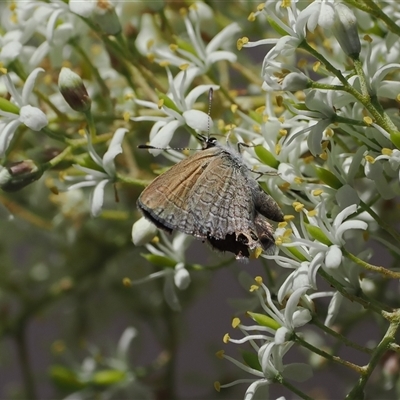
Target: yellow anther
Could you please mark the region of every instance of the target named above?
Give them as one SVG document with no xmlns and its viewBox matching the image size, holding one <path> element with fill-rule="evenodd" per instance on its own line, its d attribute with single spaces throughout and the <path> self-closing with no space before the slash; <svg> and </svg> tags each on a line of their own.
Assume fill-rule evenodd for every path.
<svg viewBox="0 0 400 400">
<path fill-rule="evenodd" d="M 371 117 L 367 116 L 366 115 L 363 119 L 363 120 L 368 126 L 372 125 L 373 121 Z"/>
<path fill-rule="evenodd" d="M 382 148 L 381 151 L 382 155 L 391 156 L 393 154 L 393 150 L 388 148 Z"/>
<path fill-rule="evenodd" d="M 321 189 L 316 189 L 318 190 L 314 190 L 312 193 L 313 196 L 319 196 L 323 193 L 325 192 Z"/>
<path fill-rule="evenodd" d="M 237 328 L 240 324 L 241 322 L 239 318 L 238 317 L 234 317 L 236 318 L 233 318 L 232 322 L 232 326 L 233 328 Z"/>
<path fill-rule="evenodd" d="M 314 209 L 315 210 L 311 210 L 306 214 L 310 217 L 313 217 L 317 215 L 317 211 Z"/>
</svg>

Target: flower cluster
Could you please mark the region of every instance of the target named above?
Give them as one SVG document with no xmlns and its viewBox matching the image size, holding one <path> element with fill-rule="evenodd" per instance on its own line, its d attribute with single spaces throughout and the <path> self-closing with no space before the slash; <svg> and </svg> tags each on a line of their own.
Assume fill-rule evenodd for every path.
<svg viewBox="0 0 400 400">
<path fill-rule="evenodd" d="M 191 297 L 198 273 L 210 274 L 233 261 L 222 254 L 198 252 L 191 236 L 179 231 L 170 236 L 157 228 L 174 231 L 174 213 L 186 211 L 181 197 L 188 198 L 207 162 L 197 165 L 191 176 L 176 172 L 174 180 L 157 180 L 167 192 L 157 191 L 151 200 L 159 202 L 153 216 L 151 205 L 142 218 L 135 205 L 141 190 L 167 168 L 157 156 L 188 167 L 187 151 L 201 151 L 196 139 L 203 138 L 208 158 L 220 155 L 209 150 L 223 148 L 225 136 L 234 171 L 239 170 L 250 187 L 240 188 L 253 206 L 248 218 L 257 227 L 257 189 L 248 177 L 253 175 L 262 189 L 275 200 L 285 215 L 273 229 L 267 221 L 270 250 L 251 253 L 249 257 L 268 264 L 268 279 L 257 270 L 250 289 L 251 302 L 246 314 L 253 322 L 247 325 L 244 318 L 235 317 L 232 325 L 241 336 L 225 335 L 224 343 L 246 349 L 240 361 L 224 352 L 217 353 L 253 377 L 215 384 L 218 390 L 240 383 L 248 383 L 244 398 L 249 400 L 269 391 L 271 383 L 279 383 L 302 398 L 310 398 L 291 383 L 313 380 L 312 356 L 307 352 L 308 362 L 294 363 L 283 358 L 303 347 L 314 355 L 339 364 L 361 375 L 346 398 L 361 398 L 370 375 L 385 353 L 399 351 L 395 341 L 399 317 L 396 303 L 386 281 L 400 278 L 396 268 L 388 268 L 384 256 L 377 267 L 372 248 L 377 242 L 394 261 L 400 256 L 397 200 L 400 193 L 400 119 L 398 114 L 400 65 L 399 5 L 395 2 L 318 0 L 309 2 L 281 0 L 268 0 L 256 7 L 252 2 L 197 2 L 180 10 L 176 2 L 121 2 L 110 0 L 1 2 L 0 6 L 0 200 L 11 224 L 10 212 L 27 219 L 31 224 L 53 232 L 55 226 L 68 227 L 53 234 L 65 252 L 33 267 L 25 286 L 8 269 L 3 290 L 11 299 L 5 310 L 15 310 L 12 296 L 21 294 L 21 316 L 9 316 L 1 331 L 20 340 L 22 326 L 44 303 L 56 301 L 69 291 L 78 302 L 101 281 L 113 293 L 117 286 L 140 317 L 149 321 L 155 314 L 167 327 L 160 330 L 161 346 L 171 346 L 143 374 L 171 364 L 176 346 L 170 313 L 182 311 Z M 374 348 L 347 340 L 346 329 L 370 312 L 390 325 Z M 127 346 L 137 331 L 126 330 L 118 348 L 124 347 L 124 357 L 115 357 L 104 363 L 116 379 L 103 394 L 112 397 L 115 387 L 135 386 L 137 377 L 126 365 Z M 72 374 L 64 369 L 54 370 L 67 374 L 80 384 L 68 393 L 72 399 L 99 394 L 91 386 L 102 385 L 95 357 L 91 357 Z M 317 345 L 325 336 L 370 355 L 367 367 L 361 367 L 333 353 L 338 347 L 326 351 Z M 376 390 L 394 390 L 399 385 L 387 362 Z M 48 283 L 41 296 L 24 292 L 31 278 Z M 206 186 L 205 190 L 211 199 L 237 187 Z M 65 270 L 47 268 L 54 259 L 65 260 Z M 222 210 L 213 206 L 215 220 L 225 224 Z M 231 240 L 244 248 L 248 239 L 239 234 Z M 213 249 L 230 248 L 230 234 Z M 103 272 L 102 278 L 90 285 L 84 279 Z M 213 236 L 208 232 L 196 235 L 212 245 Z M 165 397 L 176 397 L 169 383 Z M 137 298 L 147 298 L 142 308 L 136 305 Z M 345 397 L 339 392 L 324 397 Z M 94 244 L 80 243 L 81 236 Z M 12 194 L 21 190 L 21 198 Z M 64 250 L 71 245 L 76 251 Z M 214 136 L 222 143 L 216 146 Z"/>
</svg>

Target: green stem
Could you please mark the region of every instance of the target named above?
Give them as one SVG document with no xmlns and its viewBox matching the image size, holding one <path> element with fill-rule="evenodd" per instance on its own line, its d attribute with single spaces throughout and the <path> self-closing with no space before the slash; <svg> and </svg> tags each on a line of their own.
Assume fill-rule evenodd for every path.
<svg viewBox="0 0 400 400">
<path fill-rule="evenodd" d="M 351 253 L 344 249 L 342 249 L 343 254 L 358 265 L 370 271 L 378 273 L 382 275 L 386 278 L 395 279 L 400 279 L 400 273 L 391 271 L 383 267 L 370 264 L 360 259 Z"/>
<path fill-rule="evenodd" d="M 299 336 L 295 334 L 294 341 L 296 342 L 303 347 L 306 348 L 312 352 L 319 355 L 324 358 L 337 363 L 345 366 L 359 373 L 361 373 L 362 369 L 362 367 L 342 359 L 338 356 L 334 356 L 312 345 L 304 340 Z"/>
<path fill-rule="evenodd" d="M 148 181 L 138 179 L 118 174 L 117 175 L 117 181 L 125 183 L 131 185 L 140 187 L 144 187 L 148 186 L 150 182 Z"/>
<path fill-rule="evenodd" d="M 373 117 L 378 125 L 385 129 L 385 130 L 391 134 L 398 135 L 398 131 L 396 127 L 387 115 L 378 111 L 378 109 L 371 103 L 369 95 L 365 95 L 359 92 L 352 86 L 348 82 L 341 72 L 341 71 L 335 68 L 324 56 L 314 49 L 304 40 L 298 47 L 305 50 L 315 57 L 318 60 L 324 64 L 326 69 L 330 72 L 336 76 L 343 85 L 346 92 L 350 94 L 364 106 Z"/>
<path fill-rule="evenodd" d="M 361 208 L 368 212 L 371 216 L 379 225 L 382 229 L 383 229 L 390 235 L 399 243 L 400 243 L 400 234 L 390 225 L 386 222 L 365 203 L 362 200 L 360 203 Z"/>
<path fill-rule="evenodd" d="M 331 329 L 319 321 L 318 318 L 313 318 L 311 322 L 316 326 L 318 327 L 326 333 L 334 337 L 347 346 L 355 349 L 365 353 L 371 354 L 372 350 L 363 346 L 358 345 L 358 344 L 351 341 L 341 334 Z"/>
<path fill-rule="evenodd" d="M 359 80 L 361 88 L 361 92 L 367 100 L 370 95 L 370 91 L 368 87 L 369 86 L 364 72 L 362 64 L 359 58 L 355 58 L 357 59 L 353 59 L 355 69 L 359 78 Z"/>
<path fill-rule="evenodd" d="M 312 82 L 311 87 L 313 89 L 331 90 L 338 91 L 346 91 L 345 86 L 339 85 L 333 85 L 322 83 L 316 82 Z"/>
<path fill-rule="evenodd" d="M 178 345 L 179 329 L 178 330 L 179 325 L 178 320 L 179 318 L 178 313 L 174 312 L 164 300 L 164 320 L 166 325 L 166 329 L 165 346 L 170 356 L 169 360 L 166 364 L 166 372 L 164 376 L 164 380 L 165 384 L 164 388 L 165 392 L 164 391 L 165 398 L 173 399 L 176 398 L 175 388 L 176 372 L 176 365 Z"/>
<path fill-rule="evenodd" d="M 35 385 L 33 373 L 31 366 L 25 335 L 26 325 L 24 322 L 19 328 L 15 335 L 19 363 L 21 368 L 22 379 L 24 383 L 25 393 L 25 398 L 30 400 L 34 400 L 37 398 Z"/>
<path fill-rule="evenodd" d="M 366 309 L 373 311 L 382 316 L 382 308 L 369 299 L 366 299 L 351 293 L 347 291 L 341 283 L 335 279 L 321 268 L 319 268 L 318 272 L 320 276 L 321 276 L 327 281 L 339 292 L 346 298 L 353 302 L 353 301 L 358 303 L 362 305 Z"/>
<path fill-rule="evenodd" d="M 66 142 L 66 138 L 54 132 L 50 129 L 47 127 L 45 127 L 41 129 L 41 133 L 42 132 L 52 139 L 53 139 L 57 141 L 65 143 Z"/>
<path fill-rule="evenodd" d="M 70 146 L 68 146 L 59 154 L 52 159 L 47 163 L 43 165 L 44 170 L 45 169 L 49 169 L 55 166 L 61 162 L 71 153 L 72 149 L 72 147 Z"/>
<path fill-rule="evenodd" d="M 278 382 L 294 393 L 301 398 L 305 400 L 313 400 L 313 399 L 301 391 L 296 387 L 291 384 L 280 375 L 279 375 L 274 379 Z"/>
<path fill-rule="evenodd" d="M 364 388 L 368 381 L 373 371 L 380 361 L 385 352 L 389 349 L 391 344 L 396 342 L 396 334 L 399 329 L 400 325 L 400 309 L 396 309 L 393 313 L 387 313 L 386 317 L 390 322 L 389 328 L 384 336 L 381 341 L 375 349 L 369 362 L 367 366 L 363 368 L 361 372 L 361 376 L 356 384 L 346 397 L 346 400 L 356 400 L 364 398 Z"/>
<path fill-rule="evenodd" d="M 386 25 L 389 30 L 394 33 L 398 36 L 400 36 L 400 28 L 398 24 L 394 21 L 386 14 L 379 7 L 374 1 L 370 0 L 363 0 L 364 4 L 359 0 L 345 0 L 346 3 L 351 5 L 359 9 L 368 13 L 378 19 L 382 20 Z"/>
<path fill-rule="evenodd" d="M 84 113 L 87 121 L 88 123 L 88 128 L 91 140 L 93 141 L 96 136 L 96 127 L 94 121 L 93 116 L 90 110 L 90 108 L 88 111 Z"/>
</svg>

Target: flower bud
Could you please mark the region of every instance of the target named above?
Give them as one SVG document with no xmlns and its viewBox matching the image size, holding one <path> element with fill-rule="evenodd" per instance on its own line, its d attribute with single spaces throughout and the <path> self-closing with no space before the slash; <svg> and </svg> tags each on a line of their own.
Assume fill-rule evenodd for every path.
<svg viewBox="0 0 400 400">
<path fill-rule="evenodd" d="M 81 78 L 75 73 L 68 68 L 62 67 L 59 77 L 58 84 L 61 93 L 68 104 L 73 110 L 84 113 L 90 110 L 91 104 L 91 100 L 89 96 Z"/>
<path fill-rule="evenodd" d="M 106 0 L 101 0 L 103 1 L 98 1 L 96 6 L 93 11 L 93 16 L 92 14 L 93 19 L 99 26 L 103 32 L 109 35 L 116 35 L 120 33 L 122 29 L 119 19 L 115 11 L 115 8 L 111 2 Z"/>
<path fill-rule="evenodd" d="M 346 54 L 352 58 L 358 58 L 361 50 L 361 45 L 358 33 L 357 26 L 357 21 L 355 16 L 353 12 L 345 5 L 341 3 L 337 3 L 335 6 L 335 17 L 334 22 L 332 27 L 332 31 L 334 35 L 338 41 L 341 47 Z"/>
<path fill-rule="evenodd" d="M 32 160 L 25 160 L 23 161 L 15 162 L 6 167 L 0 167 L 0 187 L 3 191 L 10 192 L 18 191 L 26 186 L 39 179 L 43 175 L 43 170 L 36 165 Z"/>
<path fill-rule="evenodd" d="M 287 91 L 296 91 L 305 89 L 309 87 L 312 82 L 306 75 L 301 73 L 296 72 L 292 72 L 285 76 L 285 77 L 282 82 L 282 90 Z"/>
</svg>

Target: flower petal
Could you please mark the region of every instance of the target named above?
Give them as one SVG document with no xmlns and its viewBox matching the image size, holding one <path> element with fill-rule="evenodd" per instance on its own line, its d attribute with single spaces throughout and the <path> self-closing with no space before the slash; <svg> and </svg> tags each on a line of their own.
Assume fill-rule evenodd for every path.
<svg viewBox="0 0 400 400">
<path fill-rule="evenodd" d="M 346 208 L 339 213 L 336 217 L 333 224 L 334 231 L 336 231 L 343 221 L 344 220 L 351 215 L 356 212 L 357 208 L 357 206 L 356 204 L 352 204 L 352 205 Z"/>
<path fill-rule="evenodd" d="M 271 380 L 265 379 L 260 379 L 262 380 L 258 380 L 252 383 L 251 384 L 247 389 L 244 396 L 244 400 L 252 400 L 254 397 L 258 389 L 261 387 L 269 385 L 273 383 Z M 267 396 L 263 396 L 263 398 L 268 398 Z"/>
<path fill-rule="evenodd" d="M 124 128 L 120 128 L 116 130 L 110 143 L 108 151 L 104 154 L 103 159 L 103 167 L 110 177 L 115 177 L 115 169 L 114 160 L 116 156 L 122 152 L 122 148 L 121 144 L 124 138 L 124 134 L 129 130 Z"/>
<path fill-rule="evenodd" d="M 20 120 L 16 119 L 7 124 L 4 129 L 0 132 L 0 157 L 3 157 L 11 141 L 16 130 L 20 124 Z"/>
<path fill-rule="evenodd" d="M 181 311 L 181 306 L 175 290 L 175 287 L 173 277 L 173 271 L 170 271 L 172 272 L 167 275 L 166 274 L 163 290 L 164 297 L 167 303 L 171 308 L 172 310 L 177 311 Z"/>
<path fill-rule="evenodd" d="M 228 51 L 216 51 L 218 52 L 214 52 L 207 57 L 207 64 L 210 65 L 222 60 L 226 60 L 232 63 L 236 61 L 237 60 L 237 56 L 233 53 Z"/>
<path fill-rule="evenodd" d="M 187 125 L 196 130 L 201 131 L 208 131 L 212 128 L 213 123 L 210 117 L 205 113 L 201 111 L 197 110 L 192 110 L 188 111 L 184 111 L 183 116 Z"/>
<path fill-rule="evenodd" d="M 93 217 L 97 217 L 100 213 L 103 205 L 104 199 L 104 189 L 106 185 L 109 181 L 109 179 L 104 179 L 97 184 L 92 194 L 91 203 L 91 213 Z"/>
<path fill-rule="evenodd" d="M 142 217 L 133 224 L 132 229 L 132 242 L 137 246 L 141 246 L 146 244 L 152 240 L 156 235 L 158 230 L 155 225 L 146 219 L 147 218 Z"/>
<path fill-rule="evenodd" d="M 331 268 L 335 269 L 339 267 L 341 263 L 342 259 L 342 252 L 339 246 L 336 245 L 332 245 L 327 252 L 325 258 L 325 264 L 327 268 Z"/>
<path fill-rule="evenodd" d="M 175 267 L 174 282 L 176 286 L 177 287 L 181 290 L 185 290 L 189 285 L 191 280 L 190 277 L 189 271 L 185 268 L 183 263 L 178 263 Z"/>
<path fill-rule="evenodd" d="M 16 104 L 20 107 L 22 107 L 24 104 L 21 96 L 16 89 L 14 83 L 13 83 L 9 74 L 5 74 L 7 75 L 4 75 L 5 83 L 7 90 L 10 94 Z"/>
<path fill-rule="evenodd" d="M 81 16 L 85 18 L 89 18 L 92 14 L 93 13 L 97 3 L 96 1 L 88 0 L 70 0 L 68 4 L 71 12 Z"/>
<path fill-rule="evenodd" d="M 47 116 L 39 108 L 30 106 L 31 105 L 26 105 L 20 108 L 20 116 L 19 120 L 24 124 L 31 129 L 35 131 L 39 131 L 43 128 L 48 124 Z"/>
<path fill-rule="evenodd" d="M 44 68 L 35 68 L 29 75 L 26 81 L 22 90 L 22 105 L 24 105 L 28 104 L 29 96 L 31 95 L 37 76 L 40 72 L 44 72 Z"/>
<path fill-rule="evenodd" d="M 226 27 L 216 35 L 214 37 L 209 43 L 206 48 L 207 55 L 211 55 L 211 53 L 214 53 L 216 49 L 221 47 L 222 46 L 228 41 L 229 41 L 236 37 L 234 36 L 241 31 L 240 25 L 235 22 L 231 24 Z M 229 53 L 234 55 L 234 54 L 229 52 Z"/>
<path fill-rule="evenodd" d="M 192 109 L 195 102 L 198 98 L 198 97 L 204 93 L 208 92 L 211 88 L 214 90 L 218 90 L 220 86 L 214 85 L 200 85 L 191 90 L 185 98 L 186 110 L 190 110 Z"/>
<path fill-rule="evenodd" d="M 328 307 L 327 317 L 326 317 L 325 321 L 325 325 L 329 327 L 332 326 L 332 325 L 338 314 L 341 305 L 343 300 L 343 296 L 338 292 L 335 292 L 335 293 L 332 298 Z"/>
<path fill-rule="evenodd" d="M 2 48 L 0 52 L 0 59 L 3 64 L 6 65 L 13 61 L 21 54 L 22 48 L 23 47 L 21 43 L 17 41 L 12 41 L 7 43 L 2 47 Z"/>
<path fill-rule="evenodd" d="M 150 145 L 155 147 L 158 149 L 150 149 L 149 152 L 155 156 L 161 153 L 169 144 L 177 128 L 182 125 L 181 121 L 174 120 L 169 122 L 159 130 L 152 140 L 150 141 Z"/>
<path fill-rule="evenodd" d="M 365 230 L 368 228 L 368 224 L 366 222 L 358 220 L 349 220 L 340 225 L 335 234 L 335 238 L 340 241 L 342 237 L 345 232 L 352 229 L 356 229 Z"/>
</svg>

